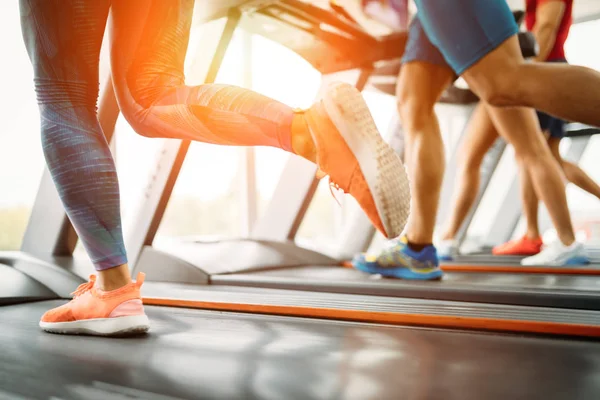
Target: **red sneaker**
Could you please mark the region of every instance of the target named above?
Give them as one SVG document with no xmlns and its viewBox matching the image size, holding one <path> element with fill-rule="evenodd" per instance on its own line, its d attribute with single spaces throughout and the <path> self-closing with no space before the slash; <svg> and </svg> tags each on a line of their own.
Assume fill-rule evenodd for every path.
<svg viewBox="0 0 600 400">
<path fill-rule="evenodd" d="M 530 239 L 524 236 L 522 238 L 515 240 L 510 241 L 501 245 L 494 247 L 491 254 L 498 255 L 519 255 L 528 256 L 538 254 L 541 250 L 543 243 L 542 238 Z"/>
</svg>

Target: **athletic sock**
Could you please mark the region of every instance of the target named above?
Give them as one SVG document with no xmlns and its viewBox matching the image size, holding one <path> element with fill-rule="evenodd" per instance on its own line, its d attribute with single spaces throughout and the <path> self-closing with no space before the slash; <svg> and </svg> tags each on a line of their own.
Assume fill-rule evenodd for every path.
<svg viewBox="0 0 600 400">
<path fill-rule="evenodd" d="M 410 249 L 416 252 L 420 252 L 421 251 L 425 248 L 432 245 L 432 243 L 419 244 L 408 241 L 407 244 Z"/>
</svg>

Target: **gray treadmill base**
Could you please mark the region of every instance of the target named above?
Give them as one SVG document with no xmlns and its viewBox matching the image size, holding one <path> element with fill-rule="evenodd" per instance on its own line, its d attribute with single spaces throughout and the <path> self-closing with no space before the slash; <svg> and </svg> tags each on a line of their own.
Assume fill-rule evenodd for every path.
<svg viewBox="0 0 600 400">
<path fill-rule="evenodd" d="M 0 264 L 0 275 L 3 279 L 0 279 L 0 305 L 14 304 L 24 302 L 32 301 L 57 299 L 58 296 L 42 284 L 9 265 Z"/>
<path fill-rule="evenodd" d="M 237 239 L 224 241 L 206 242 L 179 242 L 166 244 L 162 243 L 159 247 L 145 246 L 134 270 L 134 274 L 140 271 L 146 273 L 148 280 L 153 281 L 204 284 L 208 283 L 211 276 L 223 274 L 242 273 L 268 269 L 279 269 L 307 265 L 339 265 L 339 261 L 317 252 L 299 247 L 294 242 L 281 242 L 245 239 Z"/>
<path fill-rule="evenodd" d="M 59 265 L 54 258 L 50 257 L 47 261 L 21 252 L 0 252 L 0 295 L 0 300 L 10 298 L 27 300 L 44 300 L 60 298 L 68 298 L 78 285 L 85 280 Z M 53 259 L 54 262 L 48 260 Z"/>
</svg>

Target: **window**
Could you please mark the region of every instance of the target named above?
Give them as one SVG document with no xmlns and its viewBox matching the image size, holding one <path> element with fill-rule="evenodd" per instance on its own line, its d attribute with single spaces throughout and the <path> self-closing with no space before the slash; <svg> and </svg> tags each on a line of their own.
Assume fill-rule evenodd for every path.
<svg viewBox="0 0 600 400">
<path fill-rule="evenodd" d="M 321 83 L 321 74 L 303 59 L 288 49 L 263 37 L 255 35 L 252 38 L 252 89 L 262 94 L 282 102 L 292 107 L 305 108 L 311 106 Z M 258 206 L 257 215 L 258 219 L 264 213 L 278 182 L 284 167 L 289 158 L 289 154 L 278 149 L 267 147 L 256 147 L 255 152 L 256 166 L 257 202 Z"/>
<path fill-rule="evenodd" d="M 3 56 L 0 78 L 0 84 L 3 89 L 3 94 L 0 98 L 0 118 L 3 124 L 0 133 L 0 250 L 19 250 L 45 164 L 41 147 L 39 113 L 33 83 L 33 71 L 22 39 L 19 15 L 19 3 L 15 1 L 0 2 L 0 24 L 1 34 L 5 39 L 0 42 L 0 52 Z"/>
<path fill-rule="evenodd" d="M 157 242 L 168 238 L 218 238 L 240 236 L 241 232 L 240 214 L 241 184 L 240 161 L 243 149 L 238 147 L 221 146 L 199 142 L 192 142 L 182 166 L 156 237 Z M 242 60 L 245 42 L 243 32 L 237 30 L 234 35 L 217 76 L 216 82 L 244 86 L 245 73 Z M 203 41 L 210 37 L 211 28 L 218 24 L 224 24 L 224 19 L 196 27 L 192 31 L 186 64 L 186 83 L 190 85 L 203 84 L 203 77 L 198 75 L 194 67 L 202 56 Z"/>
<path fill-rule="evenodd" d="M 289 155 L 279 149 L 266 147 L 248 148 L 212 145 L 198 142 L 191 144 L 157 235 L 157 239 L 180 237 L 205 237 L 216 238 L 245 236 L 250 232 L 252 223 L 264 213 Z M 258 36 L 251 36 L 239 29 L 234 35 L 217 78 L 217 83 L 226 83 L 250 88 L 293 107 L 305 107 L 311 104 L 320 84 L 320 74 L 298 56 L 280 45 Z M 254 176 L 254 187 L 249 187 L 245 176 Z M 199 84 L 192 77 L 188 75 L 189 84 Z M 247 163 L 247 157 L 254 157 L 254 165 Z M 253 221 L 243 220 L 248 213 Z M 255 171 L 247 171 L 247 167 L 253 167 Z M 202 43 L 192 38 L 191 43 Z M 190 47 L 190 55 L 196 49 Z"/>
</svg>

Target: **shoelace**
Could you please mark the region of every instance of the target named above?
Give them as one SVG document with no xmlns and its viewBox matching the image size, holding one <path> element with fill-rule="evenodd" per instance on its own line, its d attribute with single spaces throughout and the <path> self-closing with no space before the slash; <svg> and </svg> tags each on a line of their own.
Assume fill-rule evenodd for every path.
<svg viewBox="0 0 600 400">
<path fill-rule="evenodd" d="M 333 189 L 339 190 L 345 193 L 343 189 L 341 189 L 339 185 L 331 180 L 331 176 L 329 179 L 329 188 L 331 196 L 332 196 L 341 208 L 341 204 L 334 192 Z M 315 177 L 319 180 L 328 175 L 318 167 Z"/>
<path fill-rule="evenodd" d="M 92 289 L 95 283 L 96 277 L 95 275 L 90 275 L 89 280 L 89 281 L 78 286 L 76 290 L 72 293 L 70 294 L 74 296 L 74 298 L 75 298 L 80 296 Z"/>
<path fill-rule="evenodd" d="M 333 190 L 334 189 L 342 191 L 344 194 L 344 192 L 337 183 L 333 182 L 330 179 L 329 184 L 329 189 L 332 196 L 340 207 L 342 206 L 339 200 L 335 194 Z"/>
</svg>

